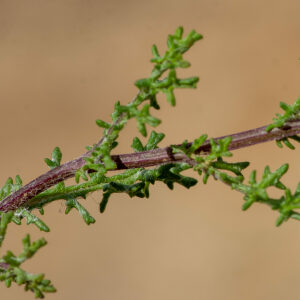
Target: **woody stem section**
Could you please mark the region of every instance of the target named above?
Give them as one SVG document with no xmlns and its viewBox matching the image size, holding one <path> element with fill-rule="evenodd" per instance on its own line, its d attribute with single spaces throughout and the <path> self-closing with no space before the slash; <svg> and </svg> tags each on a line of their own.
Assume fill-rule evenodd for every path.
<svg viewBox="0 0 300 300">
<path fill-rule="evenodd" d="M 75 176 L 75 172 L 85 164 L 84 158 L 90 154 L 90 151 L 79 157 L 45 173 L 30 182 L 14 193 L 4 199 L 0 203 L 0 211 L 7 212 L 26 205 L 27 202 L 42 192 L 62 181 Z M 234 150 L 274 140 L 279 140 L 287 137 L 296 135 L 300 133 L 300 119 L 288 122 L 281 128 L 275 128 L 269 132 L 266 132 L 266 126 L 264 126 L 246 131 L 215 138 L 214 140 L 217 141 L 226 137 L 231 136 L 232 140 L 227 150 Z M 113 155 L 112 158 L 117 166 L 116 170 L 138 168 L 156 166 L 167 163 L 176 162 L 185 162 L 189 163 L 185 155 L 179 153 L 173 154 L 171 146 L 163 148 L 158 148 L 153 150 L 127 154 Z M 208 154 L 210 151 L 210 143 L 208 139 L 201 147 L 197 149 L 196 153 Z"/>
</svg>

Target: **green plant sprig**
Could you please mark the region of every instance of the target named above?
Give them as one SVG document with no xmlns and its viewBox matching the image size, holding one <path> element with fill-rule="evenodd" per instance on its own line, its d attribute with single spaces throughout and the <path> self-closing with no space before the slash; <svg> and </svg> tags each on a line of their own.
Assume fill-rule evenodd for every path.
<svg viewBox="0 0 300 300">
<path fill-rule="evenodd" d="M 251 174 L 249 183 L 245 185 L 243 171 L 249 166 L 249 162 L 229 162 L 224 159 L 232 156 L 231 150 L 275 139 L 279 146 L 285 145 L 294 150 L 289 138 L 299 142 L 300 122 L 300 98 L 292 105 L 280 103 L 285 113 L 276 117 L 271 125 L 220 138 L 207 140 L 207 135 L 202 135 L 192 143 L 185 142 L 180 145 L 163 148 L 157 147 L 166 135 L 152 131 L 145 146 L 138 137 L 133 138 L 132 147 L 135 153 L 122 155 L 111 155 L 111 151 L 118 146 L 118 136 L 129 120 L 136 119 L 138 129 L 142 136 L 147 136 L 147 126 L 157 127 L 161 121 L 150 113 L 152 109 L 160 109 L 156 98 L 159 92 L 164 93 L 170 105 L 175 107 L 176 101 L 174 93 L 175 88 L 195 88 L 199 78 L 195 77 L 181 79 L 177 77 L 177 69 L 190 67 L 190 63 L 183 59 L 183 54 L 191 48 L 202 36 L 194 31 L 183 37 L 183 28 L 179 26 L 174 35 L 169 35 L 167 42 L 168 49 L 161 56 L 155 44 L 152 48 L 153 57 L 151 61 L 154 65 L 152 72 L 148 78 L 137 80 L 135 84 L 139 91 L 133 101 L 126 105 L 116 102 L 110 123 L 97 119 L 96 124 L 104 130 L 103 135 L 99 142 L 86 148 L 89 150 L 79 158 L 61 165 L 62 155 L 61 151 L 57 146 L 53 151 L 51 157 L 44 160 L 51 170 L 23 187 L 21 177 L 16 175 L 15 184 L 10 177 L 0 190 L 0 248 L 7 233 L 8 225 L 12 223 L 20 225 L 25 218 L 27 224 L 33 224 L 42 231 L 49 232 L 49 227 L 32 212 L 37 208 L 43 216 L 45 205 L 62 198 L 66 203 L 65 215 L 75 208 L 88 226 L 96 222 L 79 200 L 85 199 L 89 193 L 99 190 L 103 190 L 103 196 L 99 206 L 100 213 L 104 212 L 112 195 L 116 193 L 126 194 L 130 197 L 149 198 L 150 187 L 158 181 L 163 182 L 170 190 L 174 188 L 175 183 L 189 188 L 197 184 L 197 179 L 183 175 L 184 170 L 193 168 L 199 175 L 203 175 L 203 182 L 207 183 L 210 176 L 219 181 L 244 194 L 244 210 L 249 208 L 255 202 L 264 203 L 280 213 L 276 226 L 291 218 L 299 220 L 300 183 L 294 194 L 280 182 L 281 178 L 288 168 L 285 164 L 273 173 L 266 167 L 261 180 L 257 182 L 255 170 Z M 54 292 L 55 289 L 49 280 L 45 280 L 43 274 L 33 275 L 20 268 L 21 264 L 32 257 L 46 242 L 43 238 L 31 244 L 29 234 L 23 239 L 24 251 L 17 257 L 10 251 L 0 258 L 0 280 L 5 282 L 8 287 L 13 281 L 34 293 L 36 298 L 43 298 L 45 292 Z M 284 190 L 284 195 L 277 199 L 270 198 L 266 190 L 271 186 Z M 66 185 L 65 179 L 75 176 L 75 184 Z M 127 169 L 121 173 L 109 176 L 107 171 Z"/>
<path fill-rule="evenodd" d="M 159 109 L 157 98 L 158 92 L 163 92 L 166 96 L 169 103 L 173 106 L 175 106 L 174 88 L 195 88 L 199 78 L 193 77 L 182 79 L 177 78 L 176 68 L 186 68 L 190 66 L 190 63 L 184 60 L 182 55 L 193 46 L 194 43 L 203 37 L 194 31 L 192 31 L 183 39 L 183 28 L 179 26 L 174 35 L 169 35 L 167 43 L 168 48 L 164 55 L 160 57 L 157 47 L 153 44 L 152 51 L 154 58 L 150 60 L 155 64 L 151 74 L 148 78 L 137 80 L 134 85 L 140 90 L 132 102 L 126 105 L 121 105 L 119 101 L 115 104 L 114 112 L 111 114 L 112 119 L 112 123 L 108 123 L 102 120 L 97 120 L 95 124 L 104 129 L 103 137 L 100 142 L 92 147 L 88 147 L 92 154 L 85 158 L 86 164 L 76 172 L 75 177 L 77 184 L 80 179 L 89 180 L 87 170 L 93 170 L 103 175 L 109 170 L 116 169 L 116 164 L 112 159 L 110 153 L 117 145 L 116 141 L 120 132 L 129 120 L 133 118 L 137 119 L 137 126 L 139 131 L 143 136 L 147 136 L 146 124 L 155 127 L 160 124 L 160 120 L 150 114 L 150 108 Z M 141 109 L 139 108 L 146 100 L 150 100 Z M 167 77 L 162 77 L 168 70 Z"/>
<path fill-rule="evenodd" d="M 44 278 L 44 274 L 32 274 L 27 272 L 20 268 L 20 267 L 24 262 L 32 257 L 39 249 L 48 243 L 43 238 L 31 243 L 29 234 L 22 240 L 24 249 L 22 253 L 18 256 L 14 255 L 10 250 L 0 260 L 0 281 L 4 281 L 6 286 L 10 287 L 13 281 L 14 282 L 19 285 L 24 285 L 25 290 L 34 292 L 35 298 L 44 298 L 44 293 L 52 293 L 56 291 L 50 280 Z M 11 216 L 11 213 L 6 213 Z"/>
<path fill-rule="evenodd" d="M 285 221 L 287 221 L 292 218 L 300 221 L 300 213 L 296 210 L 300 210 L 300 182 L 294 194 L 280 181 L 281 177 L 287 172 L 289 165 L 285 164 L 272 173 L 267 165 L 261 179 L 258 183 L 256 177 L 256 170 L 252 171 L 250 177 L 248 184 L 244 184 L 244 178 L 242 171 L 249 166 L 249 162 L 243 162 L 231 163 L 224 161 L 224 157 L 231 157 L 232 153 L 228 151 L 228 147 L 231 141 L 230 137 L 222 139 L 216 142 L 212 139 L 210 140 L 211 148 L 211 153 L 208 155 L 195 154 L 196 150 L 206 141 L 208 135 L 202 135 L 190 145 L 185 141 L 181 146 L 173 146 L 174 153 L 181 152 L 194 161 L 193 168 L 200 175 L 204 174 L 202 183 L 206 184 L 209 177 L 212 176 L 216 179 L 228 185 L 233 189 L 243 193 L 245 202 L 241 209 L 246 210 L 255 203 L 263 203 L 269 205 L 273 210 L 277 210 L 280 214 L 276 221 L 276 226 L 280 226 Z M 269 196 L 267 190 L 270 186 L 284 191 L 284 195 L 276 199 Z"/>
<path fill-rule="evenodd" d="M 66 199 L 66 215 L 74 208 L 79 212 L 86 224 L 94 224 L 95 220 L 83 206 L 78 202 L 77 197 L 85 198 L 88 192 L 103 189 L 103 198 L 100 205 L 100 211 L 103 212 L 111 194 L 123 192 L 130 196 L 149 197 L 149 184 L 153 184 L 157 180 L 163 181 L 172 189 L 174 181 L 187 187 L 197 182 L 179 173 L 188 168 L 187 164 L 170 165 L 162 166 L 152 170 L 139 169 L 126 171 L 110 178 L 106 175 L 107 171 L 112 170 L 117 167 L 110 154 L 117 145 L 117 139 L 120 132 L 129 120 L 133 118 L 137 120 L 138 129 L 143 136 L 147 135 L 146 124 L 155 127 L 160 124 L 160 120 L 150 114 L 150 108 L 159 109 L 156 97 L 159 92 L 163 92 L 166 96 L 169 103 L 174 107 L 175 103 L 174 88 L 195 88 L 199 79 L 195 77 L 179 79 L 176 73 L 176 68 L 187 68 L 190 64 L 184 60 L 182 55 L 197 41 L 201 39 L 201 35 L 193 31 L 183 38 L 183 28 L 179 26 L 174 35 L 169 35 L 167 44 L 169 49 L 161 57 L 155 44 L 152 49 L 154 67 L 150 77 L 136 81 L 135 85 L 140 90 L 134 100 L 127 105 L 122 105 L 117 101 L 112 117 L 112 124 L 97 119 L 96 124 L 105 130 L 102 139 L 92 147 L 88 147 L 88 153 L 82 157 L 86 163 L 75 172 L 76 185 L 67 187 L 64 182 L 60 182 L 53 187 L 31 199 L 31 203 L 27 199 L 14 204 L 9 196 L 22 188 L 22 181 L 18 175 L 14 184 L 11 177 L 0 191 L 0 205 L 6 210 L 1 212 L 0 243 L 2 244 L 6 233 L 8 224 L 12 222 L 20 224 L 22 219 L 26 218 L 28 224 L 34 224 L 42 231 L 49 231 L 48 226 L 30 212 L 37 207 L 42 215 L 44 211 L 44 205 L 57 199 Z M 30 256 L 22 254 L 18 258 L 10 252 L 1 259 L 0 277 L 6 280 L 8 287 L 11 281 L 15 281 L 19 284 L 25 284 L 25 289 L 34 291 L 36 298 L 43 298 L 43 292 L 53 292 L 54 288 L 39 275 L 36 277 L 20 269 L 19 265 L 23 262 L 23 257 L 30 258 Z M 53 151 L 51 159 L 45 158 L 46 164 L 53 170 L 60 167 L 62 153 L 57 146 Z M 157 147 L 157 143 L 162 139 L 164 135 L 153 132 L 146 147 L 148 149 L 153 149 Z M 46 240 L 41 240 L 38 244 L 33 244 L 32 255 L 44 244 Z M 29 235 L 23 242 L 24 247 L 30 247 Z M 8 202 L 16 210 L 7 209 Z M 81 177 L 86 183 L 79 183 Z M 161 77 L 168 71 L 167 77 Z M 134 148 L 137 150 L 141 143 Z M 149 103 L 143 104 L 148 99 Z M 50 183 L 55 182 L 51 179 Z"/>
<path fill-rule="evenodd" d="M 280 102 L 280 107 L 284 110 L 284 114 L 279 114 L 277 113 L 275 118 L 273 118 L 273 123 L 268 126 L 267 125 L 266 131 L 269 132 L 273 129 L 276 128 L 281 128 L 285 126 L 287 126 L 288 121 L 298 120 L 300 117 L 300 97 L 291 105 L 289 105 L 284 102 Z M 297 135 L 292 135 L 294 136 L 285 137 L 276 141 L 278 147 L 282 148 L 283 144 L 292 150 L 296 149 L 295 148 L 293 144 L 291 143 L 290 139 L 291 139 L 297 142 L 300 142 L 300 137 Z"/>
</svg>

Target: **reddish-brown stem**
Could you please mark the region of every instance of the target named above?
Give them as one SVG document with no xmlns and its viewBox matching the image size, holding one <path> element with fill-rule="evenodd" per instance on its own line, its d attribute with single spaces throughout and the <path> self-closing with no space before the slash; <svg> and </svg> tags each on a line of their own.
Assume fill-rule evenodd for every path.
<svg viewBox="0 0 300 300">
<path fill-rule="evenodd" d="M 74 176 L 77 169 L 81 168 L 85 163 L 84 157 L 88 156 L 91 152 L 89 151 L 78 158 L 68 162 L 38 177 L 23 187 L 0 202 L 0 211 L 5 212 L 17 209 L 22 206 L 26 206 L 26 202 L 45 190 L 58 183 Z M 296 135 L 300 133 L 300 120 L 295 120 L 285 124 L 283 128 L 276 128 L 266 133 L 266 126 L 261 127 L 238 133 L 215 138 L 216 141 L 231 135 L 232 140 L 227 150 L 234 150 L 273 140 L 278 140 L 290 136 Z M 113 155 L 112 158 L 115 162 L 118 170 L 154 166 L 172 162 L 188 162 L 186 157 L 184 154 L 176 153 L 177 154 L 172 153 L 172 147 L 168 147 L 147 151 L 127 154 Z M 210 153 L 210 144 L 208 140 L 195 152 Z"/>
<path fill-rule="evenodd" d="M 9 266 L 9 264 L 7 263 L 0 263 L 0 269 L 2 269 L 6 270 Z"/>
</svg>

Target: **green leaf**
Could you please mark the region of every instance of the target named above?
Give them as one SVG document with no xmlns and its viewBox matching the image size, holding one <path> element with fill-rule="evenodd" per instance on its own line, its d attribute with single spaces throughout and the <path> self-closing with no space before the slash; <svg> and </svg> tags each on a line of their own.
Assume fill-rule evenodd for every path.
<svg viewBox="0 0 300 300">
<path fill-rule="evenodd" d="M 11 222 L 14 214 L 11 210 L 10 212 L 4 213 L 5 212 L 0 212 L 0 248 L 2 244 L 5 237 L 8 224 Z"/>
<path fill-rule="evenodd" d="M 29 259 L 42 247 L 46 245 L 46 241 L 44 239 L 40 239 L 32 243 L 31 243 L 29 234 L 28 236 L 27 234 L 23 240 L 23 245 L 24 249 L 22 253 L 18 256 L 14 255 L 10 250 L 0 260 L 0 281 L 5 281 L 6 286 L 10 288 L 12 281 L 19 285 L 24 285 L 25 290 L 34 292 L 36 298 L 44 298 L 44 293 L 52 293 L 56 291 L 55 287 L 52 285 L 50 280 L 44 279 L 44 274 L 31 274 L 20 268 L 20 265 Z"/>
<path fill-rule="evenodd" d="M 133 140 L 131 147 L 132 147 L 135 152 L 140 152 L 145 150 L 143 145 L 142 144 L 142 143 L 138 137 L 135 137 Z"/>
<path fill-rule="evenodd" d="M 154 57 L 155 58 L 159 58 L 160 56 L 156 45 L 153 45 L 152 48 L 152 53 Z"/>
<path fill-rule="evenodd" d="M 152 150 L 158 148 L 157 146 L 159 142 L 160 142 L 164 139 L 165 135 L 166 134 L 160 133 L 158 133 L 154 131 L 152 131 L 150 135 L 149 139 L 145 147 L 145 150 Z"/>
<path fill-rule="evenodd" d="M 15 180 L 16 182 L 14 185 L 13 180 L 11 177 L 9 177 L 4 185 L 0 190 L 0 201 L 7 197 L 18 190 L 22 187 L 22 181 L 19 175 L 17 175 Z"/>
<path fill-rule="evenodd" d="M 175 96 L 173 92 L 173 88 L 174 89 L 171 85 L 168 89 L 163 90 L 163 91 L 166 95 L 168 103 L 172 106 L 175 106 L 176 105 L 176 101 Z"/>
<path fill-rule="evenodd" d="M 193 141 L 192 145 L 188 148 L 187 149 L 187 154 L 191 154 L 195 152 L 195 151 L 201 147 L 206 140 L 208 136 L 205 134 L 202 135 L 198 138 Z"/>
<path fill-rule="evenodd" d="M 111 126 L 112 125 L 104 121 L 98 119 L 97 121 L 96 119 L 96 124 L 100 127 L 105 129 L 109 129 Z"/>
<path fill-rule="evenodd" d="M 83 219 L 86 224 L 89 225 L 96 222 L 95 221 L 95 220 L 85 208 L 74 198 L 69 198 L 71 199 L 67 199 L 66 204 L 67 208 L 66 206 L 65 214 L 67 214 L 74 208 L 79 212 Z"/>
<path fill-rule="evenodd" d="M 51 160 L 47 158 L 44 159 L 44 160 L 48 166 L 52 169 L 57 167 L 60 166 L 61 161 L 62 157 L 62 154 L 59 147 L 55 147 L 52 153 L 52 157 Z"/>
<path fill-rule="evenodd" d="M 17 216 L 26 218 L 27 224 L 33 224 L 37 226 L 41 231 L 48 232 L 50 231 L 49 227 L 39 218 L 31 213 L 30 211 L 24 208 L 20 208 L 16 210 L 15 215 Z"/>
<path fill-rule="evenodd" d="M 277 118 L 273 118 L 273 123 L 269 125 L 266 127 L 266 131 L 268 132 L 275 128 L 279 128 L 283 126 L 286 122 L 296 119 L 300 117 L 300 97 L 291 105 L 289 105 L 283 102 L 280 102 L 280 107 L 285 111 L 284 114 L 280 115 L 281 114 L 276 114 Z"/>
</svg>

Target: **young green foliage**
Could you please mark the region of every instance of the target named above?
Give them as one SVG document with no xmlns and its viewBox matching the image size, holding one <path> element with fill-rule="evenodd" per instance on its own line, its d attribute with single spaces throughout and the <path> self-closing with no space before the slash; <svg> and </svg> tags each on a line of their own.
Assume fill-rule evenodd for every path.
<svg viewBox="0 0 300 300">
<path fill-rule="evenodd" d="M 2 243 L 5 237 L 7 229 L 8 224 L 11 222 L 14 214 L 15 213 L 11 211 L 7 213 L 0 212 L 0 245 L 1 248 L 2 244 Z"/>
<path fill-rule="evenodd" d="M 172 190 L 175 183 L 189 188 L 197 184 L 197 179 L 183 175 L 184 170 L 193 168 L 199 175 L 203 175 L 203 183 L 207 183 L 209 176 L 228 185 L 233 189 L 243 193 L 245 202 L 242 208 L 246 210 L 255 203 L 264 203 L 280 213 L 276 223 L 277 227 L 291 218 L 300 220 L 300 215 L 297 211 L 300 207 L 300 183 L 294 194 L 281 182 L 281 178 L 288 170 L 289 165 L 285 164 L 273 172 L 267 166 L 260 181 L 256 180 L 256 171 L 252 171 L 248 184 L 244 183 L 243 171 L 249 166 L 249 162 L 229 162 L 225 160 L 233 154 L 228 150 L 232 137 L 215 140 L 209 139 L 210 152 L 203 153 L 198 149 L 207 141 L 207 135 L 203 135 L 190 144 L 186 141 L 178 146 L 172 146 L 173 152 L 182 154 L 186 159 L 179 162 L 165 163 L 152 168 L 138 168 L 126 170 L 108 177 L 108 171 L 116 169 L 117 165 L 111 156 L 111 151 L 118 146 L 117 140 L 120 133 L 129 120 L 136 119 L 139 132 L 142 136 L 147 137 L 147 126 L 157 127 L 162 121 L 152 115 L 152 109 L 160 109 L 157 99 L 158 93 L 162 92 L 171 106 L 175 106 L 176 102 L 174 92 L 175 88 L 195 88 L 199 77 L 193 77 L 181 79 L 177 77 L 177 69 L 190 67 L 190 63 L 183 58 L 183 54 L 191 48 L 202 36 L 193 30 L 187 36 L 183 38 L 183 28 L 179 27 L 173 35 L 169 35 L 167 42 L 167 50 L 161 55 L 154 44 L 152 48 L 153 57 L 150 61 L 154 64 L 150 76 L 134 82 L 139 91 L 133 101 L 126 105 L 122 105 L 119 101 L 115 104 L 110 123 L 100 120 L 96 120 L 96 124 L 104 131 L 101 140 L 92 146 L 87 147 L 88 151 L 84 156 L 85 164 L 75 172 L 75 184 L 69 185 L 62 181 L 50 188 L 41 192 L 21 206 L 12 211 L 0 212 L 0 247 L 7 232 L 8 225 L 13 222 L 19 226 L 25 217 L 27 224 L 35 224 L 41 231 L 48 232 L 49 228 L 41 219 L 34 215 L 32 211 L 37 208 L 43 216 L 45 205 L 60 199 L 64 200 L 66 206 L 65 215 L 73 209 L 77 210 L 87 225 L 94 224 L 95 220 L 79 201 L 80 197 L 85 199 L 88 193 L 103 189 L 103 195 L 99 207 L 102 214 L 105 210 L 111 195 L 118 193 L 126 194 L 130 197 L 149 198 L 150 186 L 159 180 Z M 4 281 L 8 288 L 13 281 L 19 285 L 23 284 L 26 290 L 34 292 L 36 298 L 43 298 L 45 292 L 56 292 L 50 281 L 45 279 L 43 274 L 30 274 L 19 267 L 47 243 L 43 238 L 31 244 L 29 234 L 23 239 L 24 251 L 16 257 L 10 250 L 0 260 L 0 281 Z M 283 127 L 290 121 L 299 120 L 300 116 L 300 97 L 294 104 L 288 105 L 282 102 L 280 106 L 285 111 L 283 115 L 278 114 L 273 123 L 266 128 L 267 131 Z M 166 135 L 152 131 L 148 140 L 144 146 L 138 137 L 133 138 L 132 147 L 135 152 L 142 152 L 156 149 Z M 23 186 L 20 176 L 16 176 L 15 184 L 10 177 L 0 191 L 0 202 Z M 44 160 L 51 170 L 60 167 L 62 158 L 61 150 L 57 147 L 52 151 L 51 159 L 47 158 Z M 289 139 L 300 141 L 300 136 L 292 136 L 277 141 L 278 145 L 282 147 L 282 143 L 293 150 L 294 148 Z M 276 199 L 269 196 L 268 191 L 270 187 L 279 189 L 284 191 L 284 195 Z"/>
<path fill-rule="evenodd" d="M 285 195 L 284 195 L 279 199 L 278 203 L 274 203 L 272 207 L 274 210 L 278 210 L 280 214 L 276 222 L 276 226 L 278 226 L 282 224 L 282 222 L 287 221 L 291 218 L 298 220 L 300 220 L 300 213 L 294 210 L 300 209 L 300 183 L 299 183 L 294 194 L 291 193 L 290 189 L 285 189 Z"/>
<path fill-rule="evenodd" d="M 115 181 L 111 181 L 103 186 L 103 198 L 100 204 L 100 212 L 103 213 L 107 205 L 110 196 L 115 193 L 125 193 L 132 197 L 149 198 L 149 188 L 150 184 L 154 185 L 156 181 L 160 181 L 166 184 L 172 190 L 175 182 L 187 188 L 191 187 L 198 182 L 193 178 L 185 176 L 179 173 L 185 170 L 191 168 L 191 166 L 185 163 L 168 163 L 152 169 L 147 169 L 142 168 L 126 171 L 121 174 L 123 177 L 123 183 L 115 177 Z M 152 132 L 147 143 L 144 147 L 141 141 L 136 137 L 133 139 L 132 148 L 137 152 L 156 149 L 159 142 L 164 138 L 164 134 Z M 125 177 L 127 181 L 124 181 L 124 176 L 127 172 L 130 175 Z"/>
<path fill-rule="evenodd" d="M 17 175 L 15 179 L 15 183 L 13 183 L 13 179 L 10 177 L 9 177 L 4 185 L 0 190 L 0 201 L 2 200 L 14 192 L 15 192 L 21 188 L 22 186 L 22 181 L 19 175 Z"/>
<path fill-rule="evenodd" d="M 25 235 L 27 236 L 23 239 L 23 244 L 24 250 L 20 255 L 16 256 L 13 252 L 9 251 L 0 259 L 0 281 L 4 281 L 7 287 L 11 287 L 12 281 L 19 285 L 24 285 L 25 290 L 34 292 L 35 298 L 44 298 L 44 293 L 52 293 L 56 291 L 50 280 L 44 279 L 44 274 L 31 274 L 27 272 L 20 268 L 23 263 L 30 258 L 42 247 L 46 245 L 46 241 L 44 239 L 40 239 L 32 243 L 31 243 L 29 235 Z"/>
<path fill-rule="evenodd" d="M 143 147 L 142 143 L 138 137 L 136 137 L 134 138 L 131 146 L 135 152 L 138 152 L 152 150 L 158 148 L 157 146 L 160 141 L 162 141 L 165 136 L 166 135 L 162 133 L 158 133 L 154 131 L 152 131 L 150 135 L 149 139 L 146 145 L 144 146 Z"/>
<path fill-rule="evenodd" d="M 186 140 L 181 146 L 173 146 L 173 153 L 181 152 L 194 161 L 194 170 L 200 174 L 204 173 L 203 182 L 207 184 L 207 179 L 211 176 L 220 181 L 228 185 L 233 189 L 243 193 L 245 202 L 241 209 L 246 210 L 255 203 L 263 203 L 269 205 L 273 210 L 277 210 L 280 214 L 276 222 L 276 226 L 280 225 L 291 218 L 300 220 L 300 213 L 295 210 L 300 209 L 300 182 L 294 195 L 290 190 L 280 181 L 282 177 L 288 170 L 288 164 L 283 165 L 272 173 L 267 165 L 261 179 L 258 183 L 256 177 L 256 171 L 252 171 L 249 180 L 249 184 L 243 183 L 244 179 L 242 171 L 249 166 L 249 162 L 245 162 L 229 163 L 224 161 L 222 157 L 229 157 L 233 155 L 227 150 L 231 140 L 230 138 L 222 139 L 217 142 L 210 140 L 211 150 L 210 154 L 206 155 L 196 154 L 197 150 L 207 139 L 207 135 L 203 135 L 197 139 L 189 146 Z M 268 195 L 267 188 L 274 187 L 284 191 L 284 195 L 278 199 L 272 198 Z M 236 176 L 232 176 L 227 173 L 223 172 L 223 170 L 229 171 Z"/>
<path fill-rule="evenodd" d="M 266 131 L 270 131 L 275 128 L 279 128 L 283 126 L 286 122 L 294 120 L 299 119 L 300 115 L 300 96 L 293 104 L 289 105 L 284 102 L 280 102 L 280 106 L 285 112 L 285 113 L 281 115 L 277 113 L 276 116 L 276 118 L 273 118 L 273 123 L 268 126 L 267 125 Z"/>
<path fill-rule="evenodd" d="M 135 84 L 139 91 L 133 101 L 126 105 L 122 105 L 117 101 L 115 105 L 111 123 L 99 120 L 95 123 L 104 130 L 102 139 L 92 147 L 87 147 L 89 152 L 84 158 L 86 162 L 84 166 L 78 170 L 75 175 L 76 185 L 66 186 L 63 181 L 45 191 L 40 193 L 21 207 L 12 212 L 0 213 L 0 247 L 5 236 L 9 222 L 13 222 L 19 225 L 24 217 L 28 224 L 35 224 L 40 230 L 48 232 L 49 228 L 43 221 L 32 213 L 33 209 L 38 208 L 41 214 L 44 214 L 44 206 L 53 201 L 64 198 L 66 206 L 66 215 L 74 208 L 79 212 L 86 224 L 91 224 L 96 221 L 79 202 L 78 198 L 84 198 L 89 193 L 103 188 L 103 198 L 100 204 L 100 211 L 103 212 L 112 193 L 125 193 L 132 197 L 149 197 L 149 186 L 157 181 L 163 181 L 172 190 L 175 182 L 188 188 L 198 183 L 195 179 L 182 175 L 181 172 L 191 167 L 187 163 L 169 164 L 147 170 L 143 168 L 127 170 L 120 174 L 107 177 L 107 172 L 116 168 L 116 164 L 111 157 L 111 151 L 118 145 L 117 140 L 121 131 L 129 120 L 135 118 L 139 132 L 145 137 L 147 133 L 147 125 L 154 127 L 158 126 L 161 121 L 152 115 L 151 108 L 158 109 L 157 95 L 160 91 L 165 94 L 168 101 L 173 107 L 176 103 L 174 93 L 175 88 L 195 88 L 199 77 L 192 77 L 183 79 L 177 78 L 177 68 L 186 68 L 190 66 L 189 62 L 183 59 L 183 54 L 197 41 L 203 37 L 194 31 L 183 37 L 183 28 L 179 26 L 174 35 L 169 35 L 167 44 L 168 48 L 164 54 L 160 55 L 156 46 L 152 47 L 153 58 L 151 60 L 154 64 L 152 72 L 148 78 L 137 80 Z M 42 298 L 44 292 L 52 292 L 56 290 L 47 279 L 46 281 L 43 274 L 33 275 L 19 268 L 22 262 L 30 258 L 38 249 L 47 243 L 43 239 L 31 244 L 28 236 L 23 240 L 24 252 L 16 257 L 12 252 L 8 252 L 0 261 L 0 279 L 5 281 L 8 287 L 13 282 L 25 285 L 25 289 L 33 291 L 38 298 Z M 146 145 L 142 145 L 141 141 L 136 136 L 132 145 L 135 151 L 144 151 L 157 148 L 157 144 L 164 138 L 164 134 L 153 131 Z M 6 183 L 0 191 L 0 201 L 22 187 L 22 181 L 17 175 L 15 185 L 10 177 Z M 60 167 L 62 156 L 61 150 L 57 147 L 52 151 L 51 159 L 45 158 L 46 164 L 52 169 Z M 79 183 L 81 177 L 85 182 Z"/>
<path fill-rule="evenodd" d="M 88 177 L 87 170 L 93 170 L 104 174 L 109 170 L 117 168 L 115 164 L 110 157 L 111 150 L 117 146 L 116 141 L 120 132 L 129 120 L 133 118 L 137 119 L 137 125 L 138 129 L 143 136 L 147 135 L 146 123 L 154 128 L 159 125 L 161 121 L 150 114 L 150 108 L 160 109 L 156 97 L 159 92 L 163 92 L 166 96 L 169 103 L 174 107 L 175 103 L 174 88 L 195 88 L 198 81 L 198 77 L 194 77 L 182 79 L 177 78 L 176 69 L 190 67 L 189 63 L 183 59 L 183 55 L 194 43 L 203 37 L 194 31 L 192 31 L 183 39 L 183 28 L 179 26 L 174 35 L 169 35 L 167 44 L 168 48 L 164 55 L 160 56 L 157 48 L 154 44 L 152 51 L 154 58 L 150 61 L 155 64 L 151 74 L 148 78 L 138 80 L 134 83 L 139 90 L 137 95 L 133 101 L 126 105 L 121 105 L 119 101 L 115 105 L 114 111 L 112 114 L 112 124 L 101 120 L 96 121 L 97 125 L 105 130 L 100 143 L 88 148 L 91 152 L 90 156 L 85 158 L 86 162 L 85 166 L 76 172 L 76 183 L 81 178 L 87 181 Z M 164 79 L 162 76 L 168 72 Z M 149 102 L 144 104 L 148 100 Z"/>
<path fill-rule="evenodd" d="M 174 187 L 174 183 L 177 183 L 187 188 L 194 186 L 197 182 L 197 180 L 183 175 L 180 173 L 192 167 L 186 163 L 168 163 L 160 166 L 156 168 L 147 170 L 142 168 L 138 170 L 134 177 L 131 184 L 125 184 L 113 181 L 104 185 L 103 190 L 103 198 L 100 204 L 100 212 L 103 213 L 105 209 L 109 199 L 112 194 L 117 193 L 125 193 L 132 197 L 149 198 L 149 188 L 150 184 L 154 185 L 156 181 L 160 181 L 166 184 L 171 191 Z"/>
<path fill-rule="evenodd" d="M 95 221 L 95 220 L 85 208 L 74 198 L 71 198 L 66 201 L 66 207 L 65 214 L 67 214 L 74 208 L 78 211 L 87 225 L 89 225 L 96 222 Z"/>
<path fill-rule="evenodd" d="M 32 213 L 32 212 L 25 208 L 20 208 L 16 210 L 14 214 L 14 218 L 12 220 L 15 224 L 20 225 L 21 223 L 22 218 L 25 218 L 28 225 L 31 224 L 33 224 L 37 226 L 37 228 L 41 230 L 41 231 L 48 232 L 50 231 L 49 227 L 39 218 Z"/>
<path fill-rule="evenodd" d="M 184 153 L 188 157 L 194 161 L 194 169 L 200 175 L 204 174 L 203 179 L 203 183 L 206 184 L 208 179 L 211 175 L 215 178 L 217 173 L 218 175 L 218 170 L 222 169 L 233 173 L 237 176 L 233 180 L 243 181 L 244 178 L 241 171 L 249 166 L 249 162 L 229 163 L 223 160 L 223 157 L 228 157 L 232 156 L 232 153 L 228 151 L 228 147 L 231 141 L 231 137 L 221 139 L 217 142 L 210 138 L 210 143 L 211 149 L 208 155 L 195 154 L 201 145 L 205 142 L 207 138 L 206 133 L 197 139 L 190 145 L 186 141 L 179 146 L 173 146 L 173 153 Z M 223 176 L 228 176 L 225 172 Z"/>
<path fill-rule="evenodd" d="M 286 122 L 295 120 L 300 118 L 300 97 L 291 105 L 289 105 L 283 102 L 280 102 L 280 106 L 285 112 L 285 113 L 281 115 L 277 113 L 275 118 L 273 118 L 273 123 L 268 126 L 267 125 L 266 131 L 268 132 L 275 128 L 279 128 L 285 126 Z M 283 144 L 292 150 L 296 149 L 295 148 L 291 141 L 290 142 L 291 139 L 297 142 L 300 142 L 300 137 L 296 135 L 293 136 L 287 137 L 276 141 L 277 146 L 281 148 L 283 147 L 282 143 Z"/>
<path fill-rule="evenodd" d="M 61 151 L 59 147 L 55 147 L 54 151 L 53 149 L 51 160 L 49 158 L 45 158 L 45 161 L 48 166 L 52 169 L 57 167 L 60 166 L 61 161 L 62 157 L 62 155 Z"/>
</svg>

